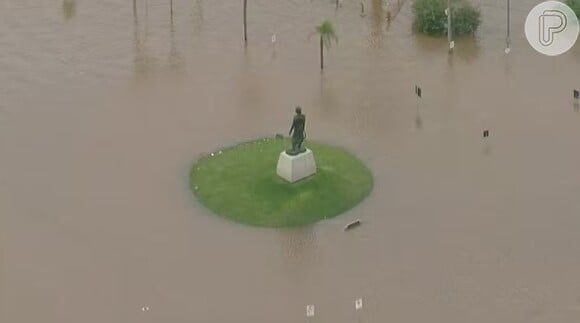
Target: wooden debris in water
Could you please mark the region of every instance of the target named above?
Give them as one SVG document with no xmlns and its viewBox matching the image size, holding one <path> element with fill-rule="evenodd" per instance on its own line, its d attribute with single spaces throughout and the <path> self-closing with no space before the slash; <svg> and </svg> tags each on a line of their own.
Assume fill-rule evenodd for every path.
<svg viewBox="0 0 580 323">
<path fill-rule="evenodd" d="M 362 299 L 363 298 L 360 298 L 355 300 L 355 310 L 359 310 L 362 309 L 363 304 Z"/>
<path fill-rule="evenodd" d="M 360 219 L 358 219 L 350 223 L 345 226 L 344 231 L 346 231 L 352 229 L 361 225 L 361 223 Z"/>
<path fill-rule="evenodd" d="M 306 316 L 309 317 L 313 317 L 315 314 L 315 306 L 313 305 L 307 305 L 306 308 Z"/>
</svg>

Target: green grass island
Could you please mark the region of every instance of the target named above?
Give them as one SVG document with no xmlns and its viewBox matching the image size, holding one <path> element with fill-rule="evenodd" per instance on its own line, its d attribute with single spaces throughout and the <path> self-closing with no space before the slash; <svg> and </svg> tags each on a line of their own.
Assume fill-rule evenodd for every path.
<svg viewBox="0 0 580 323">
<path fill-rule="evenodd" d="M 276 170 L 279 154 L 291 145 L 288 139 L 262 138 L 217 151 L 202 157 L 193 164 L 190 174 L 190 185 L 193 193 L 202 204 L 214 213 L 239 223 L 262 227 L 290 227 L 310 225 L 320 220 L 334 217 L 354 207 L 369 195 L 373 187 L 373 179 L 371 171 L 356 157 L 344 149 L 313 141 L 307 141 L 304 145 L 313 151 L 317 166 L 317 174 L 294 183 L 290 183 L 278 176 Z"/>
</svg>

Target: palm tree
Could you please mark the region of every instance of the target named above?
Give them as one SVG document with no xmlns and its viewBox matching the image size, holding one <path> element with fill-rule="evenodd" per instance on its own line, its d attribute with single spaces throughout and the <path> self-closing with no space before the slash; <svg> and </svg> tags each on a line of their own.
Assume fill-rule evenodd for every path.
<svg viewBox="0 0 580 323">
<path fill-rule="evenodd" d="M 315 30 L 312 34 L 318 34 L 320 37 L 320 62 L 321 70 L 325 69 L 324 68 L 324 47 L 329 48 L 333 40 L 338 44 L 338 38 L 336 35 L 333 24 L 328 20 L 324 20 L 320 26 L 316 26 Z"/>
<path fill-rule="evenodd" d="M 244 44 L 247 45 L 247 0 L 243 0 L 243 20 L 244 38 Z"/>
</svg>

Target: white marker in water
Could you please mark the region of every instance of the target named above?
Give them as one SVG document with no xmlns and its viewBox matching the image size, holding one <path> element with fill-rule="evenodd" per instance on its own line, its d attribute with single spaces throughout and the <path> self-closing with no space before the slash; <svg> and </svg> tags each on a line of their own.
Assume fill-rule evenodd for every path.
<svg viewBox="0 0 580 323">
<path fill-rule="evenodd" d="M 315 314 L 315 306 L 313 305 L 307 305 L 306 308 L 306 316 L 309 317 L 313 317 Z"/>
<path fill-rule="evenodd" d="M 356 310 L 360 310 L 361 309 L 363 305 L 362 300 L 362 298 L 360 298 L 355 300 L 355 308 Z"/>
<path fill-rule="evenodd" d="M 149 307 L 147 306 L 145 306 L 140 309 L 144 312 L 145 312 L 149 311 Z"/>
<path fill-rule="evenodd" d="M 273 43 L 277 42 L 276 41 L 276 33 L 273 33 L 271 37 L 272 44 Z"/>
</svg>

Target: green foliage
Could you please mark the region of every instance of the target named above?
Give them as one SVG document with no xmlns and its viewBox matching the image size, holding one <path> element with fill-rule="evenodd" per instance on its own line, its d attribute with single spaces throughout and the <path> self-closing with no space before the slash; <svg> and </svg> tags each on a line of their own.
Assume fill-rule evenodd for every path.
<svg viewBox="0 0 580 323">
<path fill-rule="evenodd" d="M 334 27 L 330 20 L 325 20 L 321 25 L 317 26 L 316 25 L 315 32 L 321 37 L 325 47 L 328 48 L 330 47 L 332 41 L 338 42 L 338 38 L 334 29 Z"/>
<path fill-rule="evenodd" d="M 63 0 L 62 8 L 63 10 L 63 14 L 65 18 L 67 20 L 72 18 L 76 13 L 76 0 Z"/>
<path fill-rule="evenodd" d="M 200 202 L 213 212 L 236 222 L 263 227 L 303 226 L 336 216 L 355 206 L 371 192 L 373 185 L 372 175 L 368 168 L 354 156 L 342 149 L 310 141 L 306 142 L 306 146 L 312 150 L 315 155 L 318 173 L 295 183 L 288 183 L 276 174 L 277 161 L 279 154 L 290 146 L 289 140 L 266 138 L 225 149 L 201 158 L 191 167 L 190 184 L 194 194 Z"/>
<path fill-rule="evenodd" d="M 419 31 L 428 35 L 439 36 L 447 34 L 447 17 L 445 13 L 447 6 L 447 0 L 416 0 L 413 5 L 413 10 L 415 18 L 414 23 L 414 27 Z M 466 0 L 451 0 L 452 33 L 456 36 L 474 34 L 481 23 L 481 15 L 480 10 L 472 5 Z"/>
<path fill-rule="evenodd" d="M 577 17 L 580 17 L 580 0 L 565 0 L 565 2 L 575 13 Z"/>
</svg>

